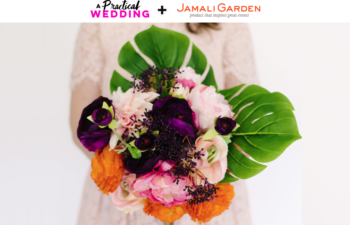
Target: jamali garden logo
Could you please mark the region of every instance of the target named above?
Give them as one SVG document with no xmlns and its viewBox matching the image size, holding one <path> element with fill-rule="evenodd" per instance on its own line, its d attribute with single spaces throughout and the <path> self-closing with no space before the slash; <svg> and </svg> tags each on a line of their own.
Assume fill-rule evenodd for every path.
<svg viewBox="0 0 350 225">
<path fill-rule="evenodd" d="M 191 5 L 192 6 L 187 5 L 187 7 L 183 2 L 182 5 L 181 9 L 177 9 L 178 12 L 215 12 L 216 10 L 219 12 L 261 12 L 261 6 L 252 5 L 248 6 L 244 6 L 235 5 L 233 6 L 229 5 L 227 7 L 225 3 L 221 3 L 217 5 L 217 8 L 215 5 L 211 6 L 207 5 L 206 8 L 203 4 L 202 6 L 196 5 L 197 6 Z"/>
<path fill-rule="evenodd" d="M 120 4 L 115 4 L 110 0 L 104 0 L 101 4 L 97 4 L 97 5 L 95 10 L 91 10 L 91 14 L 92 18 L 118 18 L 116 17 L 123 18 L 127 18 L 125 17 L 134 18 L 149 18 L 149 11 L 147 10 L 139 10 L 141 6 L 140 4 L 140 0 L 138 0 L 135 4 L 131 3 L 130 4 L 127 0 L 123 0 Z"/>
</svg>

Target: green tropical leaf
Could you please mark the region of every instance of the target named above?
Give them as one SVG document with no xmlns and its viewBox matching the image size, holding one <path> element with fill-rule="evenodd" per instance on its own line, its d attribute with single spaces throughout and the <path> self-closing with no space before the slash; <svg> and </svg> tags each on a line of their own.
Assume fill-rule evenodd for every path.
<svg viewBox="0 0 350 225">
<path fill-rule="evenodd" d="M 231 97 L 235 95 L 244 85 L 245 84 L 240 84 L 242 85 L 239 85 L 229 89 L 220 90 L 219 93 L 223 95 L 225 98 L 226 99 L 229 101 Z"/>
<path fill-rule="evenodd" d="M 248 86 L 237 96 L 232 98 L 243 86 L 241 85 L 221 92 L 232 107 L 232 111 L 236 114 L 235 119 L 240 126 L 232 136 L 228 154 L 228 168 L 234 176 L 242 179 L 246 179 L 256 175 L 265 169 L 266 165 L 260 164 L 271 162 L 280 156 L 288 146 L 289 146 L 295 141 L 301 138 L 298 129 L 295 117 L 293 112 L 294 108 L 289 100 L 282 94 L 277 92 L 271 93 L 262 87 L 255 85 Z M 220 182 L 227 182 L 225 179 Z"/>
<path fill-rule="evenodd" d="M 118 57 L 118 61 L 120 66 L 131 74 L 134 75 L 138 75 L 148 68 L 148 64 L 135 50 L 133 46 L 132 46 L 130 42 L 127 42 L 121 49 L 121 50 Z"/>
<path fill-rule="evenodd" d="M 209 86 L 214 86 L 217 91 L 218 89 L 218 87 L 215 79 L 214 72 L 212 67 L 211 65 L 208 73 L 206 77 L 202 83 L 203 84 Z"/>
<path fill-rule="evenodd" d="M 258 163 L 250 159 L 237 149 L 233 143 L 232 142 L 229 146 L 228 158 L 228 168 L 232 173 L 234 175 L 239 178 L 244 179 L 250 178 L 251 177 L 259 173 L 264 170 L 267 166 Z"/>
<path fill-rule="evenodd" d="M 140 51 L 152 60 L 155 65 L 161 68 L 174 67 L 182 66 L 189 46 L 190 42 L 189 38 L 185 35 L 177 32 L 166 29 L 159 28 L 155 26 L 153 26 L 146 30 L 141 32 L 136 35 L 134 40 Z"/>
<path fill-rule="evenodd" d="M 116 71 L 114 71 L 110 82 L 110 90 L 112 94 L 115 91 L 117 91 L 118 87 L 121 87 L 122 91 L 125 92 L 129 89 L 132 84 L 129 80 L 126 79 Z"/>
<path fill-rule="evenodd" d="M 118 62 L 121 68 L 131 75 L 135 75 L 136 77 L 150 66 L 154 65 L 162 69 L 171 67 L 176 69 L 183 66 L 186 66 L 185 59 L 187 53 L 190 49 L 190 39 L 185 35 L 171 30 L 159 28 L 153 25 L 152 27 L 137 34 L 134 39 L 136 45 L 140 52 L 137 52 L 131 42 L 128 42 L 122 47 L 118 57 Z M 187 64 L 187 66 L 191 67 L 195 70 L 197 74 L 204 75 L 208 63 L 205 56 L 196 45 L 192 44 L 191 56 Z M 115 71 L 112 77 L 110 85 L 111 93 L 116 90 L 120 86 L 124 92 L 129 88 L 130 82 L 122 76 L 120 72 Z M 212 85 L 217 89 L 217 85 L 215 80 L 213 68 L 210 65 L 210 69 L 203 84 L 208 85 Z M 143 59 L 145 55 L 148 59 L 149 60 Z M 148 60 L 153 61 L 148 64 Z M 162 94 L 167 96 L 167 93 Z"/>
<path fill-rule="evenodd" d="M 196 45 L 193 44 L 192 47 L 192 52 L 191 57 L 187 65 L 187 67 L 190 67 L 194 69 L 196 73 L 202 75 L 204 72 L 206 68 L 207 64 L 207 60 L 205 56 L 199 49 Z"/>
<path fill-rule="evenodd" d="M 255 85 L 251 85 L 247 87 L 246 87 L 239 95 L 229 101 L 229 103 L 232 107 L 232 111 L 236 114 L 242 107 L 247 105 L 248 104 L 253 102 L 262 95 L 270 93 L 270 92 L 263 88 L 259 86 Z M 229 100 L 228 98 L 225 99 Z"/>
<path fill-rule="evenodd" d="M 219 182 L 220 183 L 231 183 L 239 180 L 240 179 L 236 178 L 228 173 L 225 173 L 225 175 L 224 179 Z"/>
</svg>

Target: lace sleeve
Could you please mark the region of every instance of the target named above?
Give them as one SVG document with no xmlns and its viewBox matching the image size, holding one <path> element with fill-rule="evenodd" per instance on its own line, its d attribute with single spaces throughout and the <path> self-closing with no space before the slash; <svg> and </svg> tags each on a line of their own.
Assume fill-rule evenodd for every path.
<svg viewBox="0 0 350 225">
<path fill-rule="evenodd" d="M 89 79 L 98 85 L 101 81 L 102 72 L 104 64 L 104 56 L 102 48 L 100 41 L 99 32 L 99 24 L 82 24 L 79 30 L 75 46 L 73 66 L 71 75 L 71 79 L 70 86 L 72 90 L 84 80 Z"/>
<path fill-rule="evenodd" d="M 225 78 L 225 88 L 229 88 L 243 83 L 248 84 L 258 84 L 258 78 L 256 72 L 253 50 L 253 46 L 248 25 L 239 23 L 237 24 L 228 24 L 227 31 L 227 36 L 228 38 L 224 46 L 223 66 L 224 70 Z"/>
</svg>

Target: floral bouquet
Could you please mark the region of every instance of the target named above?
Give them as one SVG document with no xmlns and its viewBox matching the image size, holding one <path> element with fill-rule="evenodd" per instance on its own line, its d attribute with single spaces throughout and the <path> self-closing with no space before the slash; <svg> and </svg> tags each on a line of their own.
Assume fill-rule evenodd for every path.
<svg viewBox="0 0 350 225">
<path fill-rule="evenodd" d="M 135 35 L 135 47 L 128 41 L 120 51 L 118 61 L 120 66 L 132 75 L 133 81 L 127 80 L 114 70 L 110 85 L 112 95 L 111 99 L 102 96 L 95 100 L 83 110 L 77 133 L 82 144 L 90 151 L 96 152 L 91 164 L 92 169 L 91 176 L 103 194 L 111 194 L 111 200 L 117 209 L 130 213 L 143 208 L 145 213 L 169 224 L 188 213 L 194 221 L 200 223 L 207 222 L 227 209 L 235 195 L 233 187 L 230 183 L 256 175 L 266 168 L 265 163 L 276 159 L 291 143 L 300 138 L 291 102 L 282 93 L 271 93 L 262 87 L 254 85 L 247 86 L 241 85 L 225 90 L 218 90 L 213 70 L 203 53 L 184 35 L 176 32 L 151 26 L 151 28 Z M 185 63 L 185 56 L 189 50 L 191 55 Z M 153 62 L 152 66 L 145 61 L 146 57 Z"/>
</svg>

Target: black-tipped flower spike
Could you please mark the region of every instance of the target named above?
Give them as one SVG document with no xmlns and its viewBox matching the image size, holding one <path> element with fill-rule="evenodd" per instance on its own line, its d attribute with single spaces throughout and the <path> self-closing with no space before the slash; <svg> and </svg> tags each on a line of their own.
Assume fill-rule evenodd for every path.
<svg viewBox="0 0 350 225">
<path fill-rule="evenodd" d="M 151 133 L 148 132 L 143 134 L 140 137 L 135 140 L 135 146 L 140 150 L 149 150 L 154 148 L 155 146 L 155 141 L 156 137 Z"/>
<path fill-rule="evenodd" d="M 215 129 L 219 134 L 223 135 L 227 135 L 231 133 L 236 126 L 236 122 L 232 119 L 228 117 L 224 117 L 222 118 L 219 116 L 216 121 L 215 128 Z"/>
</svg>

